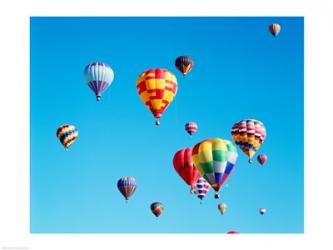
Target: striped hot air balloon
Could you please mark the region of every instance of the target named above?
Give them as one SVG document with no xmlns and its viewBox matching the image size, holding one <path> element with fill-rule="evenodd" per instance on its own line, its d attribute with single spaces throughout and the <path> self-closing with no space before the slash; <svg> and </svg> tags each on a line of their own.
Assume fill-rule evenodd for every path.
<svg viewBox="0 0 333 250">
<path fill-rule="evenodd" d="M 65 124 L 63 125 L 62 125 L 57 129 L 56 134 L 57 137 L 65 148 L 67 151 L 69 147 L 74 141 L 75 141 L 78 136 L 78 130 L 72 125 Z"/>
<path fill-rule="evenodd" d="M 105 63 L 101 62 L 92 62 L 85 67 L 84 72 L 84 77 L 87 83 L 91 90 L 95 93 L 97 101 L 100 101 L 102 94 L 111 84 L 114 78 L 114 74 L 113 71 L 110 66 Z"/>
<path fill-rule="evenodd" d="M 234 168 L 238 157 L 237 150 L 235 146 L 232 142 L 218 138 L 214 139 L 207 139 L 195 145 L 192 152 L 192 158 L 195 166 L 216 192 L 215 194 L 215 198 L 219 198 L 219 192 L 220 188 L 223 184 L 228 178 Z"/>
<path fill-rule="evenodd" d="M 185 130 L 186 130 L 188 134 L 193 135 L 198 129 L 198 125 L 194 122 L 189 122 L 185 124 Z"/>
<path fill-rule="evenodd" d="M 176 76 L 166 69 L 156 68 L 158 69 L 150 69 L 145 71 L 138 77 L 137 82 L 137 90 L 141 99 L 146 106 L 152 113 L 156 120 L 156 125 L 160 124 L 159 120 L 166 109 L 173 100 L 177 92 L 178 87 L 177 82 Z"/>
<path fill-rule="evenodd" d="M 155 202 L 151 204 L 150 208 L 153 214 L 157 217 L 158 217 L 162 214 L 164 209 L 164 205 L 160 202 Z"/>
<path fill-rule="evenodd" d="M 253 119 L 244 119 L 234 124 L 231 130 L 232 136 L 235 142 L 240 148 L 249 158 L 249 163 L 252 163 L 252 158 L 261 145 L 266 139 L 266 129 L 263 123 L 257 120 Z"/>
<path fill-rule="evenodd" d="M 210 190 L 210 186 L 209 183 L 203 178 L 201 176 L 197 182 L 194 187 L 194 191 L 197 195 L 197 197 L 201 200 L 200 203 L 202 203 L 202 200 L 206 195 L 209 191 Z"/>
<path fill-rule="evenodd" d="M 272 23 L 274 24 L 269 25 L 269 32 L 275 37 L 279 34 L 281 30 L 281 26 L 277 23 Z"/>
<path fill-rule="evenodd" d="M 134 177 L 122 177 L 124 178 L 120 178 L 117 183 L 117 186 L 122 195 L 125 197 L 126 201 L 133 195 L 136 190 L 137 187 L 136 180 Z"/>
<path fill-rule="evenodd" d="M 175 61 L 175 65 L 181 73 L 185 76 L 190 72 L 194 65 L 194 61 L 188 56 L 179 56 Z"/>
</svg>

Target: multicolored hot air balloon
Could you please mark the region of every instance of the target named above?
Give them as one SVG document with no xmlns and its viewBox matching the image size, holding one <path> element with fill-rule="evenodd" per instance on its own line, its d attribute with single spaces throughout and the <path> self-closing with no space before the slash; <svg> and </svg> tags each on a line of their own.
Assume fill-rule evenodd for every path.
<svg viewBox="0 0 333 250">
<path fill-rule="evenodd" d="M 189 122 L 185 124 L 185 130 L 186 130 L 188 134 L 193 135 L 198 129 L 198 125 L 194 122 Z"/>
<path fill-rule="evenodd" d="M 181 73 L 185 76 L 190 72 L 194 65 L 194 63 L 192 59 L 188 56 L 179 56 L 175 61 L 175 65 Z"/>
<path fill-rule="evenodd" d="M 260 214 L 263 215 L 267 212 L 266 208 L 260 208 L 259 211 Z"/>
<path fill-rule="evenodd" d="M 78 130 L 72 125 L 71 125 L 66 124 L 59 127 L 56 132 L 57 137 L 65 148 L 67 151 L 69 147 L 74 141 L 75 141 L 78 136 Z"/>
<path fill-rule="evenodd" d="M 234 124 L 231 131 L 232 136 L 235 142 L 240 148 L 249 158 L 249 163 L 252 163 L 252 158 L 261 145 L 266 139 L 266 131 L 265 127 L 263 123 L 257 120 L 253 119 L 244 119 Z"/>
<path fill-rule="evenodd" d="M 275 37 L 279 34 L 281 30 L 281 26 L 277 23 L 272 23 L 274 24 L 269 25 L 269 32 Z"/>
<path fill-rule="evenodd" d="M 168 106 L 173 100 L 177 92 L 178 86 L 176 76 L 169 71 L 165 69 L 158 68 L 156 69 L 150 69 L 145 71 L 138 77 L 137 82 L 137 90 L 139 94 L 141 99 L 146 106 L 152 113 L 156 119 L 155 125 L 159 125 L 160 124 L 159 120 L 164 112 Z"/>
<path fill-rule="evenodd" d="M 122 195 L 125 197 L 126 201 L 131 197 L 136 190 L 137 188 L 136 179 L 133 177 L 122 177 L 124 178 L 120 178 L 117 183 L 117 186 Z"/>
<path fill-rule="evenodd" d="M 200 173 L 194 165 L 192 159 L 192 149 L 191 147 L 187 147 L 176 152 L 173 158 L 173 162 L 174 168 L 176 171 L 180 176 L 191 188 L 191 192 L 195 191 L 194 190 L 194 187 L 200 177 Z"/>
<path fill-rule="evenodd" d="M 84 77 L 87 83 L 91 90 L 95 93 L 97 101 L 100 101 L 102 93 L 110 86 L 114 78 L 114 74 L 113 71 L 110 66 L 105 63 L 101 62 L 92 62 L 85 67 L 84 72 Z"/>
<path fill-rule="evenodd" d="M 220 188 L 227 179 L 234 168 L 238 156 L 236 147 L 232 142 L 218 138 L 214 139 L 207 139 L 195 145 L 192 152 L 192 159 L 195 166 L 216 192 L 215 194 L 215 198 L 219 198 L 219 192 Z"/>
<path fill-rule="evenodd" d="M 222 215 L 226 212 L 227 206 L 225 203 L 221 203 L 219 204 L 218 205 L 218 209 Z"/>
<path fill-rule="evenodd" d="M 164 205 L 160 202 L 156 202 L 152 203 L 150 207 L 153 214 L 157 217 L 159 217 L 162 213 L 164 209 Z"/>
<path fill-rule="evenodd" d="M 265 164 L 268 158 L 267 155 L 263 154 L 261 154 L 257 156 L 257 159 L 260 164 L 263 165 Z"/>
<path fill-rule="evenodd" d="M 194 191 L 197 195 L 197 197 L 201 200 L 200 203 L 202 203 L 202 200 L 206 195 L 209 191 L 210 190 L 210 186 L 208 182 L 202 177 L 201 176 L 197 182 L 194 187 Z"/>
</svg>

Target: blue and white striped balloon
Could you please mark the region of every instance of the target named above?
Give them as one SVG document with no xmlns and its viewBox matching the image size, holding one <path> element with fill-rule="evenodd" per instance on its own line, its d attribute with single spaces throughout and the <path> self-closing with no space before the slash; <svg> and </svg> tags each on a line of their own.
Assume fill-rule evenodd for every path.
<svg viewBox="0 0 333 250">
<path fill-rule="evenodd" d="M 84 77 L 87 83 L 91 90 L 95 93 L 98 102 L 101 98 L 101 96 L 104 91 L 110 86 L 114 78 L 114 73 L 110 66 L 105 63 L 101 62 L 92 62 L 85 67 L 84 72 Z"/>
</svg>

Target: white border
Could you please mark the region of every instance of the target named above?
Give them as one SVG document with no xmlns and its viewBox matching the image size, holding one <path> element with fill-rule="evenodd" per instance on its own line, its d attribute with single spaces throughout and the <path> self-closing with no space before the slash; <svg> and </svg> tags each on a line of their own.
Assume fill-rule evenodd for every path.
<svg viewBox="0 0 333 250">
<path fill-rule="evenodd" d="M 333 66 L 331 62 L 332 54 L 332 31 L 330 30 L 332 22 L 331 6 L 328 1 L 316 1 L 312 3 L 299 0 L 281 0 L 277 1 L 241 0 L 226 1 L 220 0 L 183 0 L 157 1 L 121 0 L 117 1 L 105 0 L 60 0 L 56 1 L 46 0 L 38 0 L 22 1 L 1 1 L 0 16 L 0 63 L 1 87 L 0 110 L 1 118 L 0 183 L 0 248 L 7 249 L 14 247 L 27 247 L 31 249 L 113 249 L 117 247 L 125 248 L 166 249 L 172 246 L 185 249 L 222 248 L 240 249 L 245 247 L 249 249 L 298 249 L 322 246 L 326 249 L 333 249 L 330 235 L 332 224 L 331 180 L 333 166 L 330 159 L 331 121 L 332 116 L 331 91 Z M 55 235 L 49 234 L 34 235 L 29 234 L 29 16 L 144 16 L 154 16 L 305 16 L 305 144 L 305 235 L 229 235 L 197 234 L 157 235 L 135 234 L 126 235 L 114 234 L 59 234 Z"/>
</svg>

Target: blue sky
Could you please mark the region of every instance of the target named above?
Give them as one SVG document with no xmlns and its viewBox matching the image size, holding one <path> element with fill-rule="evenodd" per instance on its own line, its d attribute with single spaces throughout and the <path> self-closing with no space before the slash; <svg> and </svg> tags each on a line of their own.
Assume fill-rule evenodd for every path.
<svg viewBox="0 0 333 250">
<path fill-rule="evenodd" d="M 30 178 L 30 229 L 32 233 L 221 233 L 234 230 L 244 233 L 300 233 L 304 232 L 303 185 L 304 171 L 303 138 L 303 17 L 267 17 L 153 18 L 57 18 L 32 17 L 30 36 L 31 75 L 30 92 L 31 165 Z M 198 197 L 189 194 L 188 187 L 173 169 L 172 160 L 174 153 L 181 148 L 194 145 L 205 138 L 216 138 L 231 139 L 230 129 L 234 123 L 245 118 L 253 118 L 263 121 L 267 130 L 267 138 L 258 153 L 266 153 L 270 158 L 263 168 L 256 161 L 251 167 L 247 162 L 247 157 L 238 149 L 239 156 L 234 172 L 229 178 L 227 187 L 222 187 L 220 200 L 215 200 L 212 189 L 205 197 L 201 206 Z M 178 92 L 174 100 L 164 113 L 159 127 L 154 126 L 154 117 L 141 101 L 136 90 L 136 79 L 143 70 L 158 67 L 167 68 L 178 77 Z M 83 68 L 89 63 L 96 60 L 108 63 L 114 70 L 115 78 L 109 89 L 104 93 L 101 102 L 96 102 L 94 95 L 85 82 L 83 76 Z M 55 135 L 56 129 L 63 123 L 75 124 L 79 131 L 79 137 L 66 153 Z M 137 191 L 127 204 L 115 185 L 122 176 L 135 176 L 138 184 Z M 185 54 L 190 55 L 195 60 L 195 67 L 184 80 L 174 65 L 175 57 Z M 160 200 L 165 206 L 164 213 L 157 219 L 151 214 L 150 203 Z M 199 131 L 191 137 L 184 130 L 184 124 L 191 119 L 199 124 Z M 283 30 L 277 38 L 273 38 L 268 31 L 268 24 L 279 22 Z M 218 202 L 225 202 L 228 206 L 227 214 L 221 216 L 217 209 Z M 264 217 L 257 210 L 262 206 L 268 209 Z"/>
</svg>

